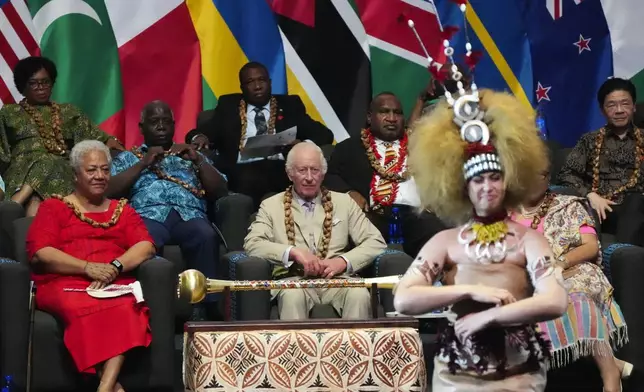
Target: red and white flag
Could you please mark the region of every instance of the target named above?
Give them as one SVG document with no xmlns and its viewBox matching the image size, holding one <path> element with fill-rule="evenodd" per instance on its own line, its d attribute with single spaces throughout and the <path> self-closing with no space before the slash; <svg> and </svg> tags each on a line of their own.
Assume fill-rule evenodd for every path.
<svg viewBox="0 0 644 392">
<path fill-rule="evenodd" d="M 13 68 L 20 59 L 39 53 L 39 48 L 35 38 L 32 20 L 30 13 L 25 0 L 0 0 L 0 107 L 7 103 L 13 103 L 19 101 L 22 97 L 15 87 L 13 79 Z"/>
</svg>

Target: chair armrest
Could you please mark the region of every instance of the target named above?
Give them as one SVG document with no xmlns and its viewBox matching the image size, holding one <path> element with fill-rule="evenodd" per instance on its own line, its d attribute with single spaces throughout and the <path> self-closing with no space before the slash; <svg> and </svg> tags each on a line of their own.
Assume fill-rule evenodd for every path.
<svg viewBox="0 0 644 392">
<path fill-rule="evenodd" d="M 34 217 L 26 217 L 24 218 L 19 218 L 13 222 L 14 238 L 14 257 L 16 261 L 23 263 L 28 264 L 26 246 L 26 240 L 29 229 Z"/>
<path fill-rule="evenodd" d="M 413 262 L 413 258 L 405 253 L 395 250 L 388 249 L 374 260 L 374 275 L 377 277 L 382 277 L 394 275 L 404 275 Z M 380 302 L 383 307 L 385 312 L 390 312 L 394 311 L 392 290 L 388 289 L 379 289 Z"/>
<path fill-rule="evenodd" d="M 18 219 L 25 217 L 25 211 L 22 205 L 12 201 L 2 201 L 0 204 L 0 257 L 6 257 L 15 258 L 14 251 L 14 237 L 13 222 Z"/>
<path fill-rule="evenodd" d="M 641 303 L 644 296 L 644 286 L 641 281 L 644 274 L 644 247 L 632 246 L 616 247 L 610 257 L 611 268 L 614 290 L 614 297 L 621 310 L 628 325 L 629 343 L 620 349 L 616 356 L 637 366 L 644 367 L 644 314 L 641 310 Z M 642 388 L 634 388 L 640 390 Z"/>
<path fill-rule="evenodd" d="M 29 307 L 30 291 L 30 271 L 26 264 L 13 262 L 0 263 L 0 370 L 3 375 L 12 375 L 17 386 L 25 386 L 29 327 L 30 319 Z"/>
<path fill-rule="evenodd" d="M 254 212 L 254 207 L 252 198 L 242 194 L 232 193 L 227 196 L 220 198 L 216 203 L 215 223 L 220 230 L 227 245 L 227 251 L 242 251 L 244 239 L 248 231 L 248 224 L 250 215 Z"/>
<path fill-rule="evenodd" d="M 635 261 L 630 260 L 631 252 L 625 250 L 630 247 L 635 247 L 634 245 L 622 243 L 607 243 L 606 246 L 602 240 L 602 269 L 611 284 L 613 283 L 612 276 L 612 268 L 611 266 L 613 261 L 619 259 L 624 258 L 631 262 Z"/>
<path fill-rule="evenodd" d="M 413 261 L 412 257 L 401 251 L 389 249 L 386 249 L 383 253 L 374 259 L 374 273 L 376 277 L 382 277 L 394 275 L 402 275 L 407 272 L 407 270 Z"/>
<path fill-rule="evenodd" d="M 233 320 L 266 320 L 270 319 L 270 310 L 271 294 L 269 290 L 257 291 L 233 292 L 231 296 L 231 312 Z M 250 257 L 244 252 L 232 252 L 223 256 L 223 261 L 229 265 L 229 275 L 231 280 L 272 280 L 272 266 L 267 260 L 255 257 Z"/>
<path fill-rule="evenodd" d="M 150 311 L 150 327 L 152 332 L 151 355 L 151 367 L 149 385 L 159 388 L 167 388 L 173 386 L 174 362 L 174 338 L 175 304 L 177 277 L 173 264 L 169 261 L 158 256 L 142 263 L 134 273 L 141 284 L 146 303 Z"/>
</svg>

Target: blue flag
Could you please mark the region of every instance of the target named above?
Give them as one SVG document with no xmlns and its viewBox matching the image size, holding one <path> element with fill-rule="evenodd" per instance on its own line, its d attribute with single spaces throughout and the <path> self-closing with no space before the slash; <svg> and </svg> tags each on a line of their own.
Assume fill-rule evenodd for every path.
<svg viewBox="0 0 644 392">
<path fill-rule="evenodd" d="M 596 129 L 604 125 L 605 121 L 597 101 L 597 92 L 602 83 L 613 74 L 613 58 L 609 30 L 600 0 L 559 0 L 531 1 L 523 0 L 526 7 L 524 14 L 526 30 L 530 41 L 533 76 L 533 90 L 534 101 L 540 108 L 545 119 L 549 137 L 566 146 L 574 146 L 582 134 Z"/>
</svg>

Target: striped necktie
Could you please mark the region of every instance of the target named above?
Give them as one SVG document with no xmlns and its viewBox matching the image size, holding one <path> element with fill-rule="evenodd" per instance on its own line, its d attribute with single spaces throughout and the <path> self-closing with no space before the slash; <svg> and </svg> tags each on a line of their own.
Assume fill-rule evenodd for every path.
<svg viewBox="0 0 644 392">
<path fill-rule="evenodd" d="M 390 143 L 385 143 L 386 149 L 385 151 L 383 167 L 387 173 L 392 172 L 398 162 L 398 155 L 394 146 Z M 375 192 L 384 202 L 386 202 L 396 195 L 393 194 L 393 183 L 389 180 L 382 178 L 380 178 L 376 187 Z"/>
</svg>

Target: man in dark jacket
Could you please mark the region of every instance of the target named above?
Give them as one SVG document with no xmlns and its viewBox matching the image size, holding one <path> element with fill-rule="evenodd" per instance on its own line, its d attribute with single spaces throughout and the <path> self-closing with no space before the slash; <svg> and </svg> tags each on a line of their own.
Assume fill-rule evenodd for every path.
<svg viewBox="0 0 644 392">
<path fill-rule="evenodd" d="M 285 171 L 284 157 L 288 151 L 288 146 L 281 153 L 265 158 L 243 159 L 240 153 L 249 138 L 259 135 L 279 133 L 297 126 L 297 136 L 294 144 L 308 140 L 320 145 L 331 144 L 333 140 L 333 133 L 327 128 L 307 115 L 306 110 L 300 98 L 295 95 L 273 95 L 271 91 L 271 79 L 265 66 L 256 62 L 250 62 L 241 68 L 239 75 L 241 94 L 230 94 L 219 97 L 218 104 L 211 119 L 207 121 L 186 136 L 186 143 L 207 143 L 216 153 L 215 165 L 228 177 L 230 190 L 251 196 L 257 207 L 266 194 L 282 192 L 289 184 Z"/>
</svg>

